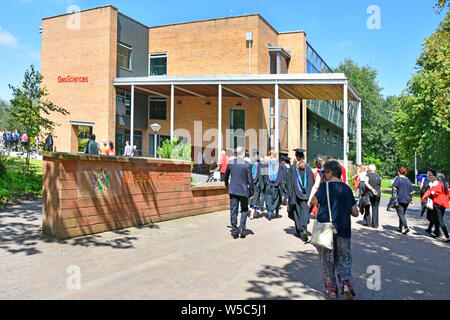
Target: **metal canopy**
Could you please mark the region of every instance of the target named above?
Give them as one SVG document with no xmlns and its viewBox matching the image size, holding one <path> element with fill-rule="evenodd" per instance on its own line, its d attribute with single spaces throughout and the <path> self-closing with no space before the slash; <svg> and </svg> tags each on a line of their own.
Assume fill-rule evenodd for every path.
<svg viewBox="0 0 450 320">
<path fill-rule="evenodd" d="M 222 93 L 224 97 L 240 97 L 244 96 L 253 98 L 268 99 L 275 99 L 275 84 L 278 84 L 280 89 L 279 96 L 280 99 L 291 99 L 295 98 L 299 99 L 322 100 L 344 100 L 343 93 L 344 84 L 348 84 L 348 100 L 359 101 L 360 97 L 343 73 L 331 73 L 309 74 L 304 74 L 271 74 L 249 75 L 235 75 L 182 77 L 160 76 L 129 78 L 116 78 L 113 84 L 117 87 L 129 90 L 133 84 L 137 93 L 142 89 L 146 89 L 141 93 L 146 93 L 150 90 L 164 96 L 171 96 L 171 85 L 175 85 L 175 96 L 194 96 L 217 97 L 217 87 L 219 84 L 223 85 L 232 90 L 226 90 Z"/>
</svg>

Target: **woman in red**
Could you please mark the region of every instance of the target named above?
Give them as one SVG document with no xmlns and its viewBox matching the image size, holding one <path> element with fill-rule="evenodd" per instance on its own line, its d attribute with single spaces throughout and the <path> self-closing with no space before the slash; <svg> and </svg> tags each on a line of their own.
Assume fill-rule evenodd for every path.
<svg viewBox="0 0 450 320">
<path fill-rule="evenodd" d="M 422 202 L 428 197 L 432 199 L 433 203 L 433 209 L 435 212 L 437 225 L 436 226 L 435 235 L 439 238 L 439 231 L 441 227 L 446 238 L 446 242 L 450 241 L 450 237 L 443 218 L 445 213 L 445 210 L 449 208 L 449 196 L 450 198 L 449 188 L 448 184 L 447 184 L 443 175 L 437 175 L 436 177 L 436 172 L 433 170 L 429 170 L 427 174 L 430 181 L 430 188 L 426 191 L 421 200 Z"/>
<path fill-rule="evenodd" d="M 359 188 L 360 181 L 359 178 L 360 165 L 357 165 L 355 171 L 355 175 L 351 178 L 354 178 L 354 181 L 353 185 L 355 192 L 356 193 Z"/>
</svg>

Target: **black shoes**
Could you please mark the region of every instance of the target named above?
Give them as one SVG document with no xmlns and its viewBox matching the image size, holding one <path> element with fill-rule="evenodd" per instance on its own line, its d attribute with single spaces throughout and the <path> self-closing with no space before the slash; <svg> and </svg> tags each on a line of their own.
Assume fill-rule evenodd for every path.
<svg viewBox="0 0 450 320">
<path fill-rule="evenodd" d="M 403 235 L 407 235 L 410 231 L 410 230 L 408 227 L 403 233 Z"/>
<path fill-rule="evenodd" d="M 236 233 L 234 236 L 233 234 L 233 239 L 238 239 L 239 237 L 238 233 L 237 235 Z"/>
<path fill-rule="evenodd" d="M 245 232 L 243 232 L 240 234 L 240 238 L 245 238 L 246 236 Z"/>
<path fill-rule="evenodd" d="M 301 234 L 301 240 L 305 242 L 308 242 L 308 235 L 306 233 L 302 233 L 304 234 Z"/>
</svg>

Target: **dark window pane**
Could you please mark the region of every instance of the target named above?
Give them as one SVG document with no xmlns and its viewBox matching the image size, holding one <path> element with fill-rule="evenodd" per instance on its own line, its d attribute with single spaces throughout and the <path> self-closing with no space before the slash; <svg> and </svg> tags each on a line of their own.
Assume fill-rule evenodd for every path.
<svg viewBox="0 0 450 320">
<path fill-rule="evenodd" d="M 167 101 L 164 99 L 151 99 L 150 102 L 150 119 L 153 120 L 166 120 L 167 118 L 167 113 L 166 115 L 167 109 Z"/>
<path fill-rule="evenodd" d="M 119 45 L 118 44 L 117 51 L 117 61 L 118 65 L 126 69 L 131 69 L 131 50 Z"/>
</svg>

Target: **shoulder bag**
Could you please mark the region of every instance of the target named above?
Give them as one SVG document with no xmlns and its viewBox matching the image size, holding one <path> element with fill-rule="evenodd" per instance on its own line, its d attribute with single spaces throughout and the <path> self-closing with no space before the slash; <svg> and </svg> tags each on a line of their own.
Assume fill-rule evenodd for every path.
<svg viewBox="0 0 450 320">
<path fill-rule="evenodd" d="M 312 232 L 311 243 L 314 245 L 322 247 L 331 250 L 333 249 L 333 238 L 334 228 L 332 222 L 332 218 L 331 205 L 329 193 L 329 182 L 326 182 L 326 188 L 327 200 L 329 216 L 329 221 L 331 222 L 326 222 L 322 223 L 315 219 Z"/>
</svg>

